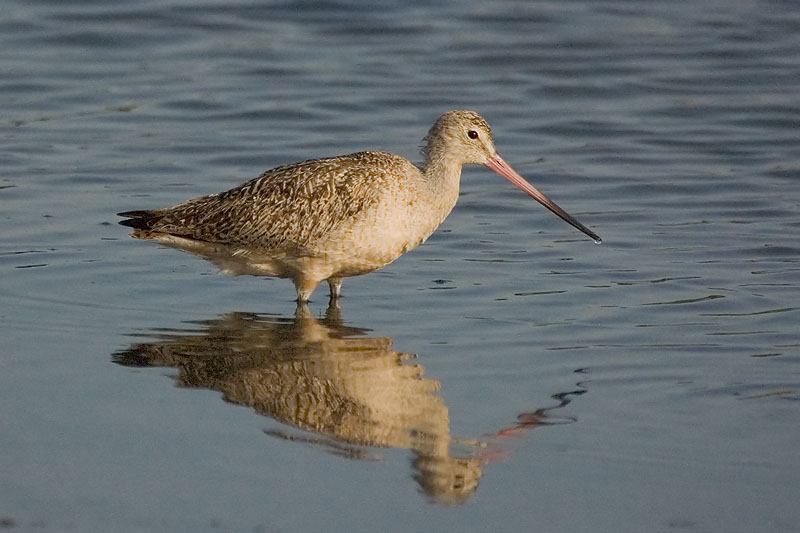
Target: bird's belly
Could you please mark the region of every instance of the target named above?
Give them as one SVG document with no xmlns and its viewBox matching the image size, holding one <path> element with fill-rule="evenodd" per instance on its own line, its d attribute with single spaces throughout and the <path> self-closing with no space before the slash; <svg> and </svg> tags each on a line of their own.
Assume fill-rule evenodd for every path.
<svg viewBox="0 0 800 533">
<path fill-rule="evenodd" d="M 400 215 L 396 213 L 384 213 L 379 210 L 370 215 L 340 228 L 313 245 L 314 256 L 324 260 L 333 268 L 331 276 L 344 277 L 366 273 L 388 265 L 406 252 L 414 248 L 426 240 L 439 224 L 440 220 L 421 220 L 412 213 Z"/>
<path fill-rule="evenodd" d="M 236 275 L 268 276 L 297 279 L 302 278 L 323 280 L 332 277 L 347 277 L 367 273 L 387 265 L 404 252 L 395 246 L 388 245 L 389 239 L 380 239 L 381 246 L 369 245 L 364 239 L 348 240 L 339 240 L 327 239 L 305 249 L 264 250 L 257 247 L 246 247 L 207 242 L 158 232 L 140 231 L 134 233 L 135 237 L 154 241 L 201 257 L 215 264 L 223 274 Z"/>
</svg>

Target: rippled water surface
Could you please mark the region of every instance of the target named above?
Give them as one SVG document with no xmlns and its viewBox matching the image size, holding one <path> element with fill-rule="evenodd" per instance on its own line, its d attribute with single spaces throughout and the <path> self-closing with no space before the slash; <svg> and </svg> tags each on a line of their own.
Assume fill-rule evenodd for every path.
<svg viewBox="0 0 800 533">
<path fill-rule="evenodd" d="M 789 1 L 627 2 L 447 2 L 438 4 L 195 2 L 10 2 L 0 21 L 0 424 L 0 530 L 207 531 L 798 531 L 800 417 L 800 7 Z M 308 309 L 295 310 L 293 286 L 286 280 L 225 276 L 199 258 L 129 237 L 115 212 L 162 206 L 231 187 L 281 163 L 377 148 L 417 158 L 420 141 L 437 115 L 456 108 L 475 108 L 491 122 L 499 151 L 516 169 L 605 239 L 598 247 L 486 168 L 465 168 L 459 206 L 428 242 L 379 272 L 344 281 L 342 310 L 326 310 L 326 289 L 320 288 Z"/>
</svg>

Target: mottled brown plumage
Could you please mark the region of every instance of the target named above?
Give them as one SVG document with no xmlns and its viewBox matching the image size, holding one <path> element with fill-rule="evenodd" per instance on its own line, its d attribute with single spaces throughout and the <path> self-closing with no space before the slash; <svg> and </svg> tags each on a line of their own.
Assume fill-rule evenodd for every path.
<svg viewBox="0 0 800 533">
<path fill-rule="evenodd" d="M 379 199 L 380 191 L 390 189 L 392 177 L 407 170 L 408 162 L 401 158 L 378 152 L 362 152 L 345 156 L 311 160 L 275 168 L 266 172 L 259 177 L 223 193 L 196 198 L 169 208 L 148 211 L 124 213 L 120 215 L 136 217 L 124 223 L 140 229 L 148 229 L 203 241 L 233 245 L 243 245 L 266 250 L 287 246 L 305 247 L 312 244 L 335 228 L 338 224 L 375 204 Z M 359 176 L 371 175 L 372 179 L 369 187 Z"/>
<path fill-rule="evenodd" d="M 425 139 L 423 168 L 419 168 L 403 157 L 387 153 L 370 151 L 285 165 L 269 170 L 257 178 L 225 192 L 192 199 L 168 208 L 119 213 L 128 219 L 120 223 L 135 228 L 134 237 L 158 241 L 202 256 L 216 263 L 227 273 L 288 277 L 294 281 L 299 302 L 306 301 L 320 282 L 329 280 L 332 300 L 338 297 L 342 278 L 362 274 L 383 267 L 428 238 L 454 207 L 458 196 L 461 168 L 465 164 L 484 164 L 500 173 L 568 222 L 599 242 L 598 237 L 541 194 L 508 166 L 496 152 L 490 127 L 480 115 L 471 111 L 451 111 L 439 117 Z"/>
</svg>

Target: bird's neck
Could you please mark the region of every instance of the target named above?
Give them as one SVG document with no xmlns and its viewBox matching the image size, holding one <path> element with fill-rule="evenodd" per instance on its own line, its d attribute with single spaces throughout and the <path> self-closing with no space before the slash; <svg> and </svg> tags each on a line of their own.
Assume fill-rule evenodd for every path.
<svg viewBox="0 0 800 533">
<path fill-rule="evenodd" d="M 430 188 L 435 191 L 441 192 L 450 192 L 457 195 L 459 187 L 462 166 L 462 162 L 435 154 L 431 154 L 426 160 L 424 170 L 424 174 Z"/>
<path fill-rule="evenodd" d="M 428 227 L 424 232 L 423 240 L 435 230 L 454 208 L 458 199 L 462 163 L 443 158 L 428 158 L 423 169 L 425 185 L 424 190 L 419 192 L 425 199 L 427 213 L 425 223 Z"/>
</svg>

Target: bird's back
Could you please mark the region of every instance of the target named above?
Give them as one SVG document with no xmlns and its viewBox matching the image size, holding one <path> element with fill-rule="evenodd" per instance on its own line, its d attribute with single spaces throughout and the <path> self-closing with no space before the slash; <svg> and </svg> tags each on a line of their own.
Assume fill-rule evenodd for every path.
<svg viewBox="0 0 800 533">
<path fill-rule="evenodd" d="M 330 158 L 316 159 L 274 168 L 255 179 L 222 193 L 195 198 L 168 208 L 145 211 L 132 211 L 119 214 L 131 219 L 121 222 L 127 226 L 206 242 L 247 247 L 264 250 L 310 246 L 349 220 L 354 220 L 362 213 L 403 188 L 416 187 L 423 174 L 405 158 L 382 152 L 368 151 Z"/>
</svg>

